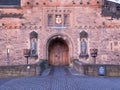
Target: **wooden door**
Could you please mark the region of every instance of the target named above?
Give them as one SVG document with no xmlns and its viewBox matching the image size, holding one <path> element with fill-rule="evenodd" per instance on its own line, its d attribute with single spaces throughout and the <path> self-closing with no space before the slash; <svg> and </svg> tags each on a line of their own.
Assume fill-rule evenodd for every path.
<svg viewBox="0 0 120 90">
<path fill-rule="evenodd" d="M 50 44 L 49 57 L 50 65 L 59 66 L 64 65 L 68 65 L 69 64 L 68 57 L 68 47 L 65 43 L 61 42 L 55 42 L 57 43 L 54 42 L 51 46 Z"/>
</svg>

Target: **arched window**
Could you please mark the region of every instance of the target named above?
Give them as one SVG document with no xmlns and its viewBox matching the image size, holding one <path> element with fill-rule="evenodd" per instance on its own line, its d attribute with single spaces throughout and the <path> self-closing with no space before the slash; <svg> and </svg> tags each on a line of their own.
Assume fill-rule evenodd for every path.
<svg viewBox="0 0 120 90">
<path fill-rule="evenodd" d="M 80 52 L 80 57 L 85 58 L 83 57 L 87 58 L 88 57 L 87 48 L 87 43 L 88 37 L 88 33 L 84 31 L 83 30 L 80 34 L 80 47 L 81 45 Z"/>
<path fill-rule="evenodd" d="M 37 44 L 38 34 L 34 31 L 30 33 L 30 55 L 32 56 L 36 56 L 37 54 Z"/>
</svg>

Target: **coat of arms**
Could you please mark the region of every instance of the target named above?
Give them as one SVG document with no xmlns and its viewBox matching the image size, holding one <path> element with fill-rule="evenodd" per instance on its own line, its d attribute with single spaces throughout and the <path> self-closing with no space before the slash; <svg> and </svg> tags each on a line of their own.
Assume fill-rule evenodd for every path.
<svg viewBox="0 0 120 90">
<path fill-rule="evenodd" d="M 56 22 L 57 24 L 61 24 L 62 23 L 62 19 L 60 15 L 57 15 L 56 18 Z"/>
</svg>

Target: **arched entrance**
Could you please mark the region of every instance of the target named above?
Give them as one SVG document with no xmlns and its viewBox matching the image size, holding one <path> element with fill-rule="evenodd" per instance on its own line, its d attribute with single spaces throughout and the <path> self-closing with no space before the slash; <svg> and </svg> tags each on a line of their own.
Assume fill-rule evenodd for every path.
<svg viewBox="0 0 120 90">
<path fill-rule="evenodd" d="M 49 64 L 51 65 L 58 66 L 69 65 L 69 48 L 65 40 L 61 38 L 57 37 L 53 39 L 52 39 L 49 44 L 48 49 L 48 54 Z"/>
</svg>

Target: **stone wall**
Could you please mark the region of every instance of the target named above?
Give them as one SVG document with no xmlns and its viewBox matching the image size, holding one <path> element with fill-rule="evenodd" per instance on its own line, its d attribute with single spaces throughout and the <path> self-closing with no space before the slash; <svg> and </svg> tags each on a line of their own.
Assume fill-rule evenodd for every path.
<svg viewBox="0 0 120 90">
<path fill-rule="evenodd" d="M 31 64 L 27 65 L 20 65 L 6 66 L 0 66 L 0 78 L 4 78 L 13 77 L 17 77 L 30 76 L 38 76 L 40 73 L 41 69 L 39 65 L 35 64 Z"/>
<path fill-rule="evenodd" d="M 84 64 L 78 61 L 74 61 L 73 63 L 73 67 L 82 75 L 95 76 L 105 76 L 116 77 L 120 77 L 120 65 L 113 65 L 101 64 L 103 65 L 97 64 L 98 65 L 92 64 Z M 100 67 L 103 67 L 101 72 Z M 104 67 L 104 71 L 103 69 Z"/>
<path fill-rule="evenodd" d="M 88 3 L 88 0 L 81 0 L 83 1 L 75 0 L 25 0 L 21 0 L 21 8 L 0 8 L 0 14 L 5 15 L 7 16 L 0 18 L 0 66 L 5 65 L 7 65 L 8 60 L 7 55 L 7 48 L 11 49 L 10 50 L 9 59 L 9 64 L 12 65 L 17 65 L 26 64 L 26 59 L 23 54 L 23 49 L 29 49 L 30 47 L 30 34 L 33 30 L 34 31 L 38 33 L 38 39 L 37 50 L 38 58 L 30 57 L 29 60 L 29 64 L 32 64 L 38 62 L 42 59 L 48 59 L 48 48 L 47 46 L 49 41 L 51 37 L 58 36 L 62 36 L 60 37 L 64 39 L 66 38 L 67 39 L 70 52 L 69 59 L 74 58 L 80 59 L 82 62 L 87 63 L 94 63 L 92 57 L 90 57 L 90 49 L 94 48 L 98 48 L 97 64 L 120 64 L 120 59 L 119 61 L 120 55 L 120 24 L 119 20 L 113 19 L 115 20 L 108 20 L 112 17 L 104 17 L 101 15 L 101 11 L 103 0 L 90 0 Z M 64 14 L 68 12 L 69 12 L 70 16 L 70 26 L 64 29 L 56 29 L 46 26 L 48 22 L 47 21 L 47 15 L 49 12 L 58 14 Z M 79 58 L 80 52 L 80 37 L 79 35 L 81 31 L 86 31 L 88 34 L 87 49 L 89 56 L 87 59 L 83 58 Z M 22 14 L 23 16 L 22 18 L 16 17 L 10 17 L 8 16 L 12 14 Z"/>
</svg>

